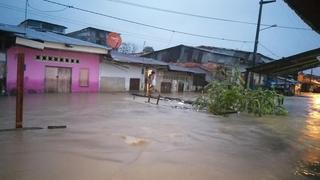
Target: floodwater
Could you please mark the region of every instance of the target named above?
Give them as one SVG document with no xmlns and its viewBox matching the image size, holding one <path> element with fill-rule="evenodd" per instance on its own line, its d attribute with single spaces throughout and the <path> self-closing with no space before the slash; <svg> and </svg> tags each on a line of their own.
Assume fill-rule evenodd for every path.
<svg viewBox="0 0 320 180">
<path fill-rule="evenodd" d="M 181 179 L 185 180 L 198 179 L 205 180 L 220 179 L 261 180 L 286 179 L 290 180 L 299 179 L 320 179 L 320 95 L 308 95 L 308 97 L 288 97 L 285 102 L 290 112 L 288 116 L 268 116 L 260 118 L 244 114 L 235 114 L 228 117 L 221 117 L 202 112 L 198 112 L 179 102 L 169 101 L 163 101 L 157 106 L 154 98 L 147 104 L 145 98 L 132 96 L 128 94 L 37 94 L 25 96 L 24 127 L 44 127 L 44 129 L 36 130 L 12 131 L 0 131 L 0 180 L 8 180 L 41 180 L 45 179 L 60 180 L 70 179 L 85 180 L 91 179 L 98 180 L 144 180 L 174 180 Z M 15 97 L 0 97 L 0 129 L 14 127 L 14 115 Z M 67 125 L 67 129 L 45 129 L 49 125 Z"/>
</svg>

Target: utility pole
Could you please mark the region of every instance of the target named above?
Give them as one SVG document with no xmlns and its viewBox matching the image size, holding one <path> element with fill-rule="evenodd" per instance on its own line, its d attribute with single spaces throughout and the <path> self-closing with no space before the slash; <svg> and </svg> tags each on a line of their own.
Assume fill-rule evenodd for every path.
<svg viewBox="0 0 320 180">
<path fill-rule="evenodd" d="M 28 0 L 26 0 L 25 7 L 25 24 L 24 25 L 25 29 L 25 33 L 27 33 L 26 28 L 27 30 L 27 20 L 26 22 L 27 18 L 28 10 L 28 4 L 29 6 Z"/>
<path fill-rule="evenodd" d="M 252 67 L 255 67 L 257 52 L 257 51 L 259 40 L 260 27 L 261 23 L 262 9 L 263 5 L 266 4 L 276 2 L 276 0 L 272 0 L 266 1 L 260 0 L 259 5 L 260 5 L 259 8 L 259 12 L 257 25 L 255 39 L 254 46 L 254 50 L 252 60 Z M 250 79 L 250 86 L 253 90 L 254 86 L 254 74 L 255 73 L 251 72 Z"/>
<path fill-rule="evenodd" d="M 28 0 L 26 0 L 25 7 L 25 21 L 27 19 L 27 15 L 28 5 Z"/>
<path fill-rule="evenodd" d="M 144 40 L 142 49 L 144 49 L 146 44 L 146 40 L 145 42 Z"/>
</svg>

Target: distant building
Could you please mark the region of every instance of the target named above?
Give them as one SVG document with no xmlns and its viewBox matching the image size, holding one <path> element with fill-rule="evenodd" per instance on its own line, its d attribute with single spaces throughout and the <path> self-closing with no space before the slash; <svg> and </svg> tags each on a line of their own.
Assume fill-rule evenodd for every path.
<svg viewBox="0 0 320 180">
<path fill-rule="evenodd" d="M 156 59 L 164 62 L 171 63 L 182 66 L 187 67 L 199 67 L 208 71 L 211 72 L 211 75 L 206 74 L 206 81 L 209 82 L 213 79 L 221 79 L 226 78 L 237 67 L 243 74 L 247 68 L 252 66 L 252 52 L 243 51 L 231 49 L 222 48 L 207 46 L 203 46 L 195 47 L 183 45 L 179 45 L 172 47 L 156 51 L 146 54 L 142 55 L 142 56 Z M 273 59 L 268 57 L 261 54 L 257 54 L 256 65 L 267 63 L 273 61 Z M 255 79 L 261 82 L 262 78 L 257 76 Z"/>
<path fill-rule="evenodd" d="M 21 27 L 25 27 L 39 31 L 44 31 L 56 33 L 63 34 L 65 34 L 65 30 L 68 28 L 64 26 L 51 23 L 37 20 L 29 19 L 26 20 L 22 22 L 17 26 Z"/>
<path fill-rule="evenodd" d="M 207 66 L 209 69 L 213 65 L 222 65 L 228 67 L 232 67 L 239 66 L 240 70 L 243 71 L 248 67 L 252 66 L 252 53 L 250 52 L 242 51 L 238 50 L 221 48 L 209 46 L 203 46 L 195 47 L 183 45 L 180 45 L 156 51 L 143 55 L 144 57 L 148 57 L 156 59 L 162 61 L 170 63 L 189 64 L 200 65 Z M 257 56 L 256 64 L 261 64 L 273 61 L 273 59 L 263 55 L 259 54 Z"/>
<path fill-rule="evenodd" d="M 108 31 L 91 27 L 89 27 L 76 31 L 66 34 L 71 37 L 72 37 L 86 41 L 97 44 L 105 46 L 108 46 L 107 41 L 107 35 L 112 32 Z"/>
<path fill-rule="evenodd" d="M 297 77 L 298 81 L 301 85 L 301 92 L 315 92 L 319 93 L 320 91 L 320 76 L 308 74 L 304 74 L 303 72 L 300 72 Z"/>
</svg>

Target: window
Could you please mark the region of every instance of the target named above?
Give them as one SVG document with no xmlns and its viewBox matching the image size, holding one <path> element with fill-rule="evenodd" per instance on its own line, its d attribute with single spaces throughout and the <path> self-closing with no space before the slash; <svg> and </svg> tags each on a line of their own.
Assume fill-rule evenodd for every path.
<svg viewBox="0 0 320 180">
<path fill-rule="evenodd" d="M 79 86 L 82 87 L 88 87 L 89 85 L 89 69 L 85 68 L 81 68 L 83 69 L 80 69 L 79 82 Z"/>
</svg>

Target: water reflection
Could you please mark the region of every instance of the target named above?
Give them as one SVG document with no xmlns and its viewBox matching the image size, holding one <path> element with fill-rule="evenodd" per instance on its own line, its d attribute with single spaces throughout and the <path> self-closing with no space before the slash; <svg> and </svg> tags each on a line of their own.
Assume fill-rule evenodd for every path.
<svg viewBox="0 0 320 180">
<path fill-rule="evenodd" d="M 303 136 L 302 140 L 303 139 L 305 146 L 305 148 L 302 155 L 301 160 L 298 164 L 297 169 L 297 174 L 304 175 L 310 177 L 319 178 L 320 176 L 320 95 L 318 94 L 314 94 L 310 96 L 312 97 L 310 105 L 308 109 L 308 118 L 306 122 L 305 127 L 302 134 Z"/>
<path fill-rule="evenodd" d="M 309 114 L 310 119 L 313 119 L 320 120 L 320 94 L 315 94 L 317 95 L 313 95 L 312 98 Z"/>
</svg>

